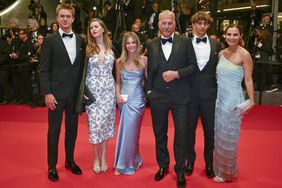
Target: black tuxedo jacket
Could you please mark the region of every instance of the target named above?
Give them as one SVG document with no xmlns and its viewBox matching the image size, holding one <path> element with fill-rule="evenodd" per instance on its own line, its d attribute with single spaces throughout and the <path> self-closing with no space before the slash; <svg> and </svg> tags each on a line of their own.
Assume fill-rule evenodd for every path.
<svg viewBox="0 0 282 188">
<path fill-rule="evenodd" d="M 218 63 L 218 54 L 221 49 L 220 44 L 214 40 L 209 38 L 211 47 L 211 51 L 210 53 L 209 60 L 205 66 L 200 72 L 200 70 L 198 66 L 196 66 L 196 69 L 195 74 L 193 74 L 190 78 L 191 87 L 193 99 L 207 99 L 212 100 L 216 99 L 217 93 L 216 72 L 216 67 Z"/>
<path fill-rule="evenodd" d="M 76 98 L 80 81 L 81 80 L 85 54 L 85 43 L 83 38 L 76 34 L 76 58 L 73 64 L 72 64 L 61 36 L 60 36 L 59 32 L 55 32 L 55 33 L 48 36 L 44 39 L 40 61 L 40 73 L 41 91 L 43 95 L 47 94 L 52 93 L 57 100 L 65 100 L 72 97 Z"/>
<path fill-rule="evenodd" d="M 146 88 L 147 91 L 151 91 L 150 96 L 149 94 L 150 101 L 165 103 L 178 104 L 188 104 L 191 100 L 191 93 L 190 86 L 188 80 L 188 76 L 190 76 L 195 72 L 196 66 L 196 59 L 193 48 L 191 40 L 178 35 L 174 35 L 172 47 L 172 51 L 168 60 L 166 60 L 162 49 L 161 44 L 160 37 L 156 38 L 148 43 L 147 47 L 148 55 L 148 76 Z M 167 83 L 162 79 L 162 73 L 166 71 L 171 70 L 178 71 L 180 78 Z"/>
</svg>

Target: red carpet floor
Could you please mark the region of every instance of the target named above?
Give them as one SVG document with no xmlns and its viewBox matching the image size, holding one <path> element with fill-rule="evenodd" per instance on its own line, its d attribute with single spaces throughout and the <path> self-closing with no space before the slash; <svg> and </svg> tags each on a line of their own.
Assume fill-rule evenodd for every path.
<svg viewBox="0 0 282 188">
<path fill-rule="evenodd" d="M 102 188 L 116 187 L 117 188 L 167 188 L 176 187 L 176 176 L 173 172 L 174 160 L 172 156 L 172 142 L 173 128 L 171 119 L 170 118 L 169 138 L 169 143 L 171 158 L 170 173 L 160 182 L 154 182 L 153 177 L 158 168 L 155 159 L 155 147 L 150 112 L 147 108 L 141 129 L 140 148 L 144 165 L 135 174 L 130 176 L 126 175 L 114 176 L 113 164 L 115 145 L 115 138 L 109 141 L 107 157 L 109 169 L 106 173 L 97 175 L 92 172 L 92 148 L 88 141 L 88 134 L 85 114 L 80 118 L 79 129 L 75 155 L 76 162 L 80 165 L 83 171 L 83 175 L 77 176 L 72 174 L 64 168 L 64 129 L 62 129 L 59 150 L 59 154 L 58 171 L 60 180 L 55 183 L 49 181 L 47 177 L 46 149 L 47 119 L 47 108 L 36 108 L 32 109 L 26 106 L 12 105 L 0 106 L 0 188 L 47 188 L 66 187 L 70 188 L 74 187 L 85 188 L 91 187 Z M 239 175 L 236 181 L 229 183 L 225 183 L 220 185 L 205 177 L 203 154 L 203 131 L 199 124 L 197 131 L 197 141 L 196 146 L 197 158 L 193 175 L 186 178 L 187 182 L 187 187 L 210 188 L 216 187 L 233 188 L 282 188 L 282 165 L 281 161 L 282 157 L 282 108 L 278 106 L 257 106 L 253 111 L 246 116 L 243 120 L 242 128 L 239 145 L 238 161 L 239 165 Z"/>
</svg>

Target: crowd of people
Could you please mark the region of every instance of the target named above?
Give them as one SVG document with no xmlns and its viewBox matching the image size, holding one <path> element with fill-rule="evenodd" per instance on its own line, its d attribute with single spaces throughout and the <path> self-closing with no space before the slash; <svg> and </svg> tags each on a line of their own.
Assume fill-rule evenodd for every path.
<svg viewBox="0 0 282 188">
<path fill-rule="evenodd" d="M 50 29 L 46 28 L 47 15 L 40 4 L 29 7 L 30 13 L 27 30 L 18 28 L 18 19 L 10 18 L 9 29 L 0 44 L 1 64 L 0 70 L 3 104 L 11 103 L 46 106 L 48 110 L 48 178 L 52 181 L 58 181 L 59 177 L 56 166 L 58 157 L 58 144 L 63 115 L 65 112 L 65 146 L 66 154 L 65 167 L 78 176 L 83 173 L 75 160 L 74 151 L 77 134 L 79 114 L 86 112 L 89 132 L 89 141 L 93 146 L 93 172 L 99 174 L 108 170 L 107 156 L 107 141 L 115 136 L 116 110 L 118 105 L 120 116 L 114 163 L 115 175 L 132 174 L 143 165 L 139 148 L 140 129 L 147 102 L 149 101 L 156 147 L 156 160 L 159 168 L 154 177 L 154 181 L 161 181 L 169 171 L 170 157 L 167 143 L 168 115 L 171 111 L 174 125 L 174 137 L 173 146 L 177 187 L 186 187 L 186 176 L 192 176 L 196 159 L 195 144 L 195 132 L 200 116 L 204 132 L 204 155 L 206 176 L 217 182 L 229 182 L 238 176 L 237 155 L 237 146 L 242 116 L 247 113 L 255 106 L 253 76 L 254 60 L 269 61 L 273 51 L 270 52 L 272 41 L 268 39 L 271 28 L 269 15 L 264 15 L 262 24 L 257 26 L 257 15 L 250 15 L 252 32 L 249 37 L 253 39 L 255 57 L 242 45 L 243 31 L 239 25 L 230 23 L 225 30 L 225 45 L 216 38 L 209 36 L 208 31 L 214 19 L 204 11 L 199 11 L 191 15 L 192 36 L 187 37 L 186 30 L 180 33 L 177 29 L 177 15 L 169 10 L 159 11 L 157 3 L 152 3 L 152 11 L 149 15 L 145 25 L 141 18 L 136 18 L 127 28 L 132 27 L 120 34 L 119 40 L 113 40 L 113 32 L 117 27 L 109 17 L 114 15 L 110 1 L 104 3 L 107 14 L 98 18 L 90 14 L 85 21 L 86 35 L 75 29 L 77 9 L 71 4 L 59 4 L 56 10 L 56 22 L 50 24 Z M 90 90 L 92 101 L 88 102 L 90 97 L 86 95 L 86 90 Z M 245 94 L 241 82 L 244 82 Z M 259 26 L 258 33 L 253 33 Z M 270 77 L 268 82 L 273 84 Z"/>
</svg>

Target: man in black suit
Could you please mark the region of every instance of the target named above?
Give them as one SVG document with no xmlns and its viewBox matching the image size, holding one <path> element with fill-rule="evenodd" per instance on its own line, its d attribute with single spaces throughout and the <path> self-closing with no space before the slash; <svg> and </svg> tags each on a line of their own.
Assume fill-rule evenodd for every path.
<svg viewBox="0 0 282 188">
<path fill-rule="evenodd" d="M 167 144 L 168 116 L 170 110 L 174 121 L 175 132 L 174 135 L 174 154 L 176 162 L 174 169 L 177 175 L 177 183 L 178 187 L 185 187 L 186 183 L 184 174 L 185 170 L 185 164 L 187 144 L 187 121 L 188 105 L 191 101 L 190 87 L 188 81 L 188 76 L 192 75 L 195 69 L 196 63 L 195 55 L 193 54 L 193 48 L 190 40 L 181 36 L 174 34 L 176 26 L 175 17 L 174 13 L 168 10 L 166 10 L 160 13 L 158 26 L 161 34 L 161 37 L 156 38 L 148 43 L 148 69 L 147 94 L 149 95 L 151 111 L 154 133 L 156 141 L 156 155 L 159 168 L 158 172 L 155 175 L 155 181 L 161 181 L 168 172 L 170 160 Z"/>
<path fill-rule="evenodd" d="M 83 39 L 72 31 L 72 24 L 74 20 L 75 11 L 71 5 L 67 4 L 59 4 L 56 10 L 57 20 L 60 27 L 59 31 L 45 38 L 43 44 L 40 62 L 40 79 L 42 92 L 45 97 L 45 102 L 48 109 L 48 163 L 49 167 L 48 174 L 48 178 L 52 181 L 56 181 L 59 179 L 56 168 L 58 153 L 58 144 L 60 132 L 63 113 L 65 110 L 65 148 L 66 156 L 65 167 L 71 170 L 71 172 L 78 175 L 83 174 L 80 168 L 74 161 L 74 151 L 77 134 L 78 119 L 78 115 L 75 111 L 75 103 L 78 91 L 78 87 L 81 79 L 84 62 L 85 47 L 85 43 Z"/>
<path fill-rule="evenodd" d="M 188 131 L 188 135 L 187 139 L 188 143 L 187 160 L 188 162 L 186 172 L 187 175 L 191 175 L 193 171 L 194 167 L 194 163 L 196 156 L 194 148 L 195 144 L 195 133 L 198 120 L 199 116 L 201 116 L 202 123 L 204 132 L 204 157 L 206 165 L 206 176 L 210 178 L 214 177 L 213 164 L 214 133 L 214 123 L 215 103 L 217 91 L 216 76 L 216 68 L 218 60 L 218 53 L 220 50 L 220 43 L 212 39 L 207 36 L 207 32 L 213 20 L 208 14 L 202 11 L 199 11 L 193 15 L 191 19 L 194 32 L 194 37 L 192 40 L 193 47 L 196 55 L 197 61 L 196 72 L 192 75 L 190 79 L 192 95 L 192 101 L 189 107 Z"/>
<path fill-rule="evenodd" d="M 113 33 L 115 32 L 117 16 L 116 11 L 112 6 L 111 2 L 110 1 L 106 1 L 104 4 L 105 10 L 106 8 L 106 12 L 105 16 L 102 17 L 102 19 L 105 23 L 109 31 L 111 31 Z"/>
<path fill-rule="evenodd" d="M 159 3 L 153 2 L 151 6 L 151 11 L 147 18 L 147 22 L 146 26 L 148 30 L 149 34 L 149 38 L 152 39 L 157 36 L 158 30 L 158 19 L 159 15 L 158 4 Z"/>
</svg>

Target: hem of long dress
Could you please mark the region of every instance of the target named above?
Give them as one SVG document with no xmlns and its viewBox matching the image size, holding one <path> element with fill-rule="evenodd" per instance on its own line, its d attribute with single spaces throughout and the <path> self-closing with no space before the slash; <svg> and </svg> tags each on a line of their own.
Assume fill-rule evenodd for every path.
<svg viewBox="0 0 282 188">
<path fill-rule="evenodd" d="M 135 169 L 134 167 L 130 168 L 121 169 L 117 167 L 114 168 L 118 171 L 118 172 L 122 174 L 129 175 L 135 174 L 136 170 L 137 170 L 142 166 L 142 162 L 139 164 L 138 165 Z"/>
</svg>

